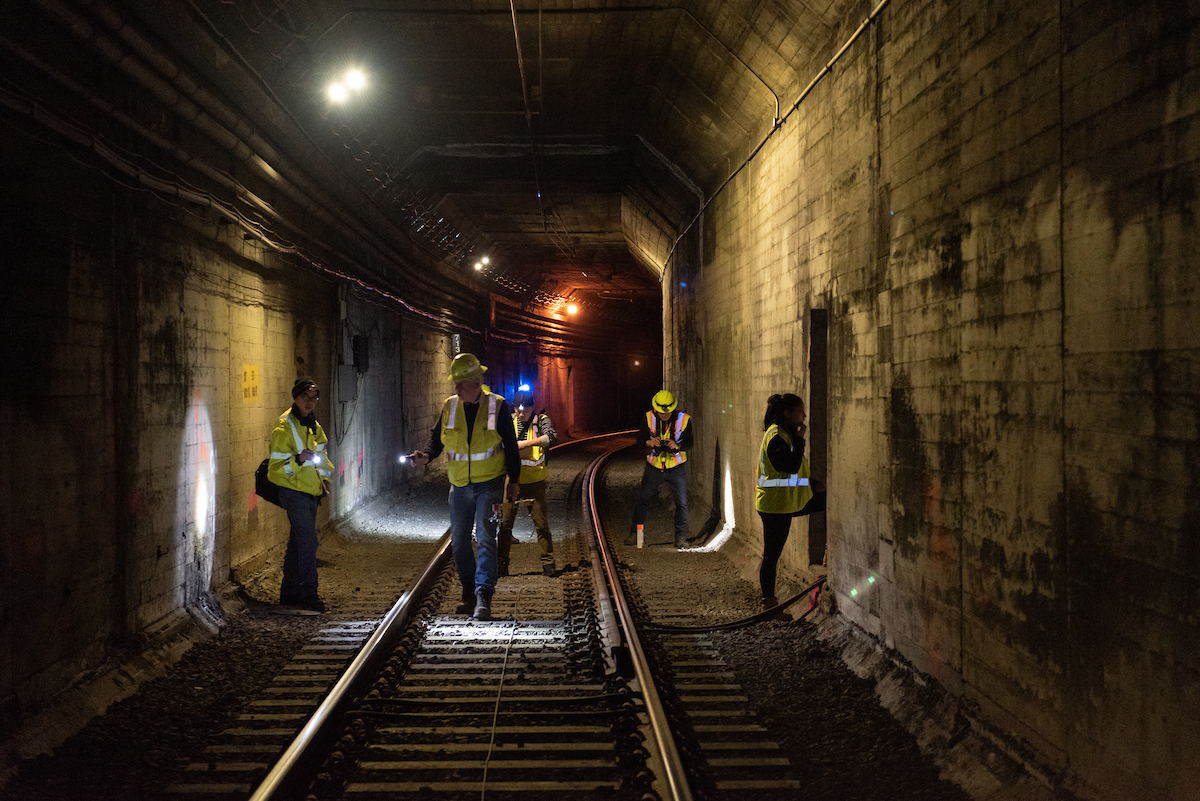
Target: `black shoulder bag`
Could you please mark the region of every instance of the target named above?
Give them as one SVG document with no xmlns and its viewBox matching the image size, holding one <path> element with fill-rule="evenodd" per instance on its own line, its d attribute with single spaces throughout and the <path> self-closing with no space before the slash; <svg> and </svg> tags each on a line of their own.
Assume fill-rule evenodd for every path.
<svg viewBox="0 0 1200 801">
<path fill-rule="evenodd" d="M 258 496 L 269 502 L 278 506 L 281 506 L 279 499 L 279 486 L 270 481 L 268 477 L 269 458 L 262 461 L 255 473 L 255 491 Z"/>
</svg>

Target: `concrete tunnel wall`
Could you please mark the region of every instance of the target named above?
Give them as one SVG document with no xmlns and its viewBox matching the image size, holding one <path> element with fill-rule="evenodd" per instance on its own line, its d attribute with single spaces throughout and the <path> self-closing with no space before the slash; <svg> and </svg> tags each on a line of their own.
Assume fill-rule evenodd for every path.
<svg viewBox="0 0 1200 801">
<path fill-rule="evenodd" d="M 813 309 L 828 314 L 828 559 L 837 610 L 920 671 L 941 683 L 983 722 L 1089 796 L 1200 798 L 1200 656 L 1196 648 L 1200 570 L 1200 372 L 1200 273 L 1197 269 L 1197 32 L 1179 4 L 992 2 L 928 2 L 895 2 L 710 206 L 703 222 L 702 259 L 680 249 L 665 276 L 664 333 L 668 382 L 698 422 L 692 491 L 707 498 L 715 451 L 733 487 L 731 515 L 750 555 L 762 548 L 752 485 L 766 397 L 787 390 L 809 398 Z M 809 577 L 808 521 L 798 520 L 782 561 L 791 574 Z M 847 17 L 839 44 L 863 17 Z"/>
<path fill-rule="evenodd" d="M 829 569 L 839 611 L 1094 796 L 1196 797 L 1200 658 L 1196 652 L 1198 407 L 1195 188 L 1196 53 L 1192 26 L 1175 4 L 1151 4 L 1134 14 L 1116 0 L 1047 7 L 1034 2 L 948 3 L 894 3 L 714 202 L 664 274 L 666 381 L 697 420 L 692 491 L 699 517 L 714 473 L 728 480 L 739 549 L 752 555 L 760 545 L 751 484 L 766 395 L 777 390 L 808 395 L 812 309 L 829 316 Z M 338 488 L 321 516 L 341 515 L 406 476 L 393 465 L 395 453 L 421 445 L 448 391 L 449 332 L 359 298 L 255 248 L 235 233 L 80 167 L 55 146 L 13 130 L 0 154 L 6 314 L 0 428 L 9 456 L 0 470 L 8 501 L 0 559 L 0 721 L 34 711 L 111 655 L 113 643 L 156 635 L 224 582 L 281 557 L 287 527 L 280 512 L 253 505 L 252 474 L 296 372 L 311 372 L 323 386 L 319 416 L 337 447 Z M 371 370 L 355 376 L 356 401 L 336 401 L 338 363 L 355 333 L 371 339 Z M 796 523 L 783 566 L 799 576 L 810 568 L 806 521 Z M 570 386 L 594 399 L 610 384 L 583 369 Z M 480 355 L 495 366 L 520 360 L 494 339 Z M 244 365 L 260 365 L 258 401 L 246 401 Z M 842 27 L 841 42 L 862 18 L 855 14 Z"/>
<path fill-rule="evenodd" d="M 0 722 L 5 732 L 53 702 L 64 690 L 110 667 L 123 654 L 166 641 L 192 618 L 210 619 L 220 613 L 214 594 L 282 561 L 288 530 L 285 513 L 254 495 L 254 470 L 266 456 L 273 422 L 291 405 L 290 389 L 297 374 L 310 374 L 322 389 L 317 415 L 330 440 L 334 493 L 318 513 L 320 527 L 405 482 L 445 475 L 444 458 L 423 472 L 399 465 L 398 455 L 423 446 L 452 387 L 446 378 L 456 332 L 462 349 L 475 351 L 489 366 L 489 380 L 512 383 L 531 355 L 495 338 L 485 344 L 481 332 L 461 331 L 363 296 L 317 270 L 304 268 L 242 236 L 242 230 L 146 193 L 133 191 L 73 161 L 51 144 L 14 131 L 0 154 L 0 261 L 5 279 L 2 364 L 6 390 L 0 400 L 0 436 L 10 457 L 0 464 L 0 480 L 7 502 L 0 538 Z M 600 431 L 613 416 L 613 404 L 597 405 L 613 372 L 602 360 L 536 356 L 543 399 L 561 428 Z M 368 342 L 367 370 L 355 367 L 354 337 Z"/>
</svg>

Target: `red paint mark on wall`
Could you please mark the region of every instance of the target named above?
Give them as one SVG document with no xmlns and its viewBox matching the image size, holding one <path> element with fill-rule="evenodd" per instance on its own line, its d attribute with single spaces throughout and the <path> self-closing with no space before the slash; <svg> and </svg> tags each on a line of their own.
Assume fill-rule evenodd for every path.
<svg viewBox="0 0 1200 801">
<path fill-rule="evenodd" d="M 247 503 L 247 509 L 252 511 L 256 509 L 258 505 L 259 497 L 255 491 L 252 489 L 249 493 Z"/>
</svg>

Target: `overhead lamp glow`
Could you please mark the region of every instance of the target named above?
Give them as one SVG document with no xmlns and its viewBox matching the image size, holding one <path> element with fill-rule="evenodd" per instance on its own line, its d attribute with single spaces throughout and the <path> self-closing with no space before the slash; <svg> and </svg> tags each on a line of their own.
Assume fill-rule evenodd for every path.
<svg viewBox="0 0 1200 801">
<path fill-rule="evenodd" d="M 360 90 L 366 87 L 366 76 L 361 70 L 355 69 L 348 71 L 345 77 L 345 83 L 351 90 Z"/>
<path fill-rule="evenodd" d="M 578 308 L 574 303 L 568 304 L 567 309 L 568 314 L 577 314 Z"/>
<path fill-rule="evenodd" d="M 334 83 L 329 86 L 327 91 L 329 99 L 335 103 L 343 103 L 348 97 L 349 93 L 347 87 L 340 83 Z"/>
<path fill-rule="evenodd" d="M 476 262 L 473 268 L 477 271 L 482 271 L 483 267 L 483 262 Z"/>
</svg>

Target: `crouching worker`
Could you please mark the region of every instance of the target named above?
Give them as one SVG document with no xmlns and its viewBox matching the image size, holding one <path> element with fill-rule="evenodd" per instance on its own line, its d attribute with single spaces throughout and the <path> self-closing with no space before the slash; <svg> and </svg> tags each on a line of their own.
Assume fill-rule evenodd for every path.
<svg viewBox="0 0 1200 801">
<path fill-rule="evenodd" d="M 409 457 L 415 464 L 424 465 L 445 450 L 448 460 L 447 470 L 450 483 L 451 545 L 456 568 L 462 587 L 462 602 L 456 610 L 459 614 L 472 614 L 476 620 L 491 620 L 491 602 L 496 584 L 497 521 L 492 510 L 501 502 L 505 475 L 509 477 L 508 496 L 512 502 L 520 496 L 520 461 L 511 411 L 505 399 L 483 388 L 482 377 L 487 370 L 473 354 L 461 353 L 453 359 L 448 380 L 454 382 L 455 394 L 447 399 L 425 450 L 412 452 Z M 478 552 L 471 547 L 473 529 Z"/>
<path fill-rule="evenodd" d="M 546 451 L 557 442 L 557 434 L 546 412 L 534 413 L 535 399 L 531 391 L 519 390 L 514 395 L 516 436 L 521 458 L 520 483 L 520 500 L 531 500 L 530 511 L 537 535 L 543 572 L 548 577 L 558 576 L 553 549 L 553 542 L 548 523 L 545 480 L 547 475 Z M 498 544 L 498 576 L 509 576 L 509 563 L 511 548 L 514 540 L 512 532 L 518 508 L 515 504 L 506 509 L 501 525 Z"/>
<path fill-rule="evenodd" d="M 316 383 L 305 376 L 296 380 L 292 389 L 293 405 L 278 420 L 271 434 L 268 480 L 279 487 L 279 504 L 286 511 L 291 527 L 284 559 L 280 603 L 314 612 L 325 612 L 325 606 L 318 594 L 316 515 L 321 498 L 331 491 L 330 479 L 332 468 L 326 450 L 327 437 L 314 415 L 320 394 Z"/>
</svg>

